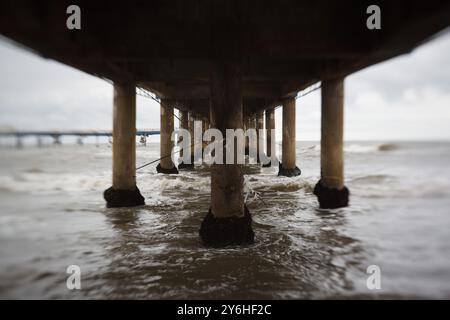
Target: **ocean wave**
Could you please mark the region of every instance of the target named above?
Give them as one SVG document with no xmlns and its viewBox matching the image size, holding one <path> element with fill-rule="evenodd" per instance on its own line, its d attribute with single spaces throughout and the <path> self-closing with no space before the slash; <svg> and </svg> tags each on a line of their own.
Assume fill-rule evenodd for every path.
<svg viewBox="0 0 450 320">
<path fill-rule="evenodd" d="M 391 151 L 399 149 L 399 146 L 397 144 L 389 143 L 384 143 L 386 144 L 382 144 L 378 145 L 378 151 Z"/>
<path fill-rule="evenodd" d="M 45 172 L 41 169 L 33 167 L 34 168 L 30 168 L 24 171 L 26 173 L 41 173 Z"/>
<path fill-rule="evenodd" d="M 344 151 L 348 153 L 373 153 L 381 151 L 392 151 L 397 150 L 401 147 L 397 144 L 393 143 L 381 143 L 377 144 L 371 143 L 348 143 L 344 145 Z M 311 152 L 320 152 L 321 148 L 320 144 L 317 144 L 301 149 L 300 152 L 307 155 Z"/>
<path fill-rule="evenodd" d="M 2 191 L 22 192 L 41 193 L 41 192 L 48 193 L 61 192 L 94 191 L 101 190 L 101 188 L 106 188 L 110 183 L 106 177 L 107 176 L 96 176 L 85 174 L 81 175 L 75 173 L 71 174 L 53 173 L 55 174 L 45 173 L 29 173 L 25 173 L 0 176 L 0 183 L 3 187 Z"/>
<path fill-rule="evenodd" d="M 385 186 L 381 185 L 377 186 L 373 185 L 366 188 L 351 188 L 352 195 L 367 198 L 390 199 L 390 198 L 403 199 L 444 199 L 449 197 L 450 193 L 447 189 L 443 189 L 438 187 L 432 188 L 426 188 L 422 189 L 418 188 L 403 187 L 397 186 Z"/>
<path fill-rule="evenodd" d="M 272 176 L 262 176 L 258 177 L 253 177 L 253 179 L 248 179 L 246 180 L 249 186 L 253 189 L 257 191 L 272 192 L 293 192 L 303 190 L 308 193 L 312 192 L 314 188 L 314 184 L 313 184 L 301 177 L 288 179 L 280 178 Z"/>
<path fill-rule="evenodd" d="M 0 193 L 6 193 L 13 192 L 13 190 L 4 186 L 0 186 Z"/>
<path fill-rule="evenodd" d="M 209 177 L 201 177 L 197 175 L 180 173 L 180 174 L 175 176 L 153 175 L 153 177 L 149 177 L 149 179 L 154 179 L 154 183 L 150 182 L 148 184 L 144 182 L 143 187 L 149 186 L 158 187 L 153 184 L 158 182 L 159 189 L 163 191 L 184 190 L 209 191 L 210 181 Z"/>
<path fill-rule="evenodd" d="M 377 152 L 378 150 L 378 145 L 372 145 L 354 144 L 344 145 L 344 152 L 349 153 L 370 153 Z"/>
<path fill-rule="evenodd" d="M 448 198 L 450 195 L 450 185 L 445 181 L 439 182 L 435 181 L 432 183 L 423 183 L 420 181 L 413 182 L 407 181 L 403 178 L 387 175 L 369 175 L 352 178 L 347 180 L 347 186 L 351 189 L 352 194 L 370 198 Z"/>
<path fill-rule="evenodd" d="M 378 152 L 391 151 L 399 149 L 399 147 L 397 144 L 389 143 L 382 143 L 380 144 L 353 144 L 345 145 L 344 147 L 344 151 L 350 153 L 371 153 Z"/>
<path fill-rule="evenodd" d="M 380 174 L 376 174 L 378 175 L 368 175 L 357 177 L 350 179 L 349 178 L 349 182 L 356 183 L 372 184 L 377 184 L 382 182 L 386 182 L 388 180 L 392 180 L 393 178 L 392 176 Z"/>
</svg>

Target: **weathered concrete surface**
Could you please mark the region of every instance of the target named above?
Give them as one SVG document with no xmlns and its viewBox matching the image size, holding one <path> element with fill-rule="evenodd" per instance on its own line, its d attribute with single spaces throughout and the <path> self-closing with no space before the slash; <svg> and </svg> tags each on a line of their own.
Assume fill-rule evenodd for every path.
<svg viewBox="0 0 450 320">
<path fill-rule="evenodd" d="M 212 127 L 220 130 L 225 138 L 226 135 L 225 129 L 243 129 L 242 98 L 242 89 L 240 81 L 241 73 L 240 67 L 233 63 L 218 63 L 217 69 L 213 71 L 211 88 L 212 96 L 211 107 L 212 105 L 211 123 Z M 217 217 L 243 216 L 244 212 L 243 179 L 242 166 L 237 164 L 213 164 L 211 168 L 211 207 L 213 215 Z"/>
<path fill-rule="evenodd" d="M 275 112 L 274 107 L 270 109 L 266 110 L 265 116 L 266 132 L 266 155 L 269 157 L 273 156 L 272 155 L 272 143 L 274 144 L 277 142 L 275 141 L 272 142 L 271 130 L 275 130 Z"/>
<path fill-rule="evenodd" d="M 191 139 L 190 143 L 191 159 L 191 163 L 193 166 L 194 162 L 194 149 L 195 143 L 194 139 L 195 135 L 194 136 L 195 122 L 195 115 L 191 112 L 189 112 L 189 131 Z"/>
<path fill-rule="evenodd" d="M 266 137 L 266 154 L 268 158 L 272 158 L 272 147 L 275 151 L 275 147 L 276 141 L 272 141 L 271 131 L 276 129 L 275 128 L 275 110 L 274 108 L 270 108 L 265 111 L 265 115 Z M 269 167 L 273 165 L 271 160 L 269 163 L 263 165 L 263 167 Z"/>
<path fill-rule="evenodd" d="M 173 162 L 171 155 L 173 150 L 174 144 L 171 138 L 172 134 L 174 131 L 174 109 L 171 105 L 171 101 L 165 99 L 161 99 L 160 108 L 160 162 L 156 168 L 158 173 L 171 174 L 178 174 L 177 168 Z"/>
<path fill-rule="evenodd" d="M 335 208 L 347 206 L 348 202 L 349 193 L 347 189 L 344 185 L 344 153 L 343 149 L 344 139 L 344 78 L 325 79 L 322 83 L 322 100 L 321 135 L 321 179 L 316 186 L 314 192 L 317 195 L 321 208 Z"/>
<path fill-rule="evenodd" d="M 341 189 L 344 185 L 344 157 L 343 153 L 344 129 L 344 80 L 340 78 L 322 81 L 322 96 L 321 129 L 321 171 L 322 181 L 325 186 L 332 188 Z"/>
<path fill-rule="evenodd" d="M 251 226 L 251 217 L 244 204 L 244 181 L 242 165 L 236 164 L 213 164 L 211 168 L 211 207 L 210 211 L 203 221 L 199 232 L 204 245 L 221 246 L 252 243 L 254 235 Z M 240 64 L 233 61 L 218 61 L 211 73 L 211 126 L 221 131 L 225 138 L 225 129 L 243 129 L 242 85 L 241 81 L 242 77 Z M 224 140 L 224 163 L 225 163 L 225 142 Z"/>
<path fill-rule="evenodd" d="M 263 132 L 264 128 L 264 113 L 262 112 L 258 112 L 256 116 L 256 120 L 257 146 L 257 163 L 261 163 L 260 153 L 264 153 L 264 136 Z"/>
<path fill-rule="evenodd" d="M 248 143 L 247 155 L 251 155 L 253 158 L 255 153 L 257 157 L 257 137 L 255 137 L 251 139 L 249 137 L 245 139 Z M 256 117 L 253 113 L 253 115 L 249 116 L 248 121 L 248 129 L 251 129 L 256 130 L 257 125 L 256 122 Z"/>
<path fill-rule="evenodd" d="M 292 177 L 300 175 L 301 173 L 300 169 L 296 165 L 296 102 L 295 98 L 288 98 L 283 101 L 283 120 L 282 122 L 283 126 L 282 131 L 282 161 L 279 167 L 279 171 L 278 175 L 283 176 Z"/>
<path fill-rule="evenodd" d="M 113 139 L 112 143 L 113 153 L 113 188 L 120 190 L 128 190 L 134 188 L 136 185 L 135 173 L 136 167 L 136 114 L 136 104 L 135 87 L 133 83 L 129 84 L 116 84 L 114 85 L 113 126 Z"/>
<path fill-rule="evenodd" d="M 225 218 L 218 218 L 214 216 L 210 210 L 202 222 L 199 234 L 205 245 L 211 247 L 220 247 L 252 244 L 254 241 L 254 233 L 252 229 L 252 219 L 247 207 L 244 207 L 245 212 L 243 216 L 241 217 L 234 216 Z"/>
<path fill-rule="evenodd" d="M 126 83 L 124 84 L 114 83 L 113 128 L 113 183 L 112 187 L 105 191 L 104 196 L 108 207 L 130 207 L 144 204 L 144 199 L 136 186 L 136 180 L 135 176 L 136 166 L 136 108 L 135 87 L 134 83 Z"/>
<path fill-rule="evenodd" d="M 180 121 L 179 124 L 179 128 L 182 129 L 189 131 L 189 123 L 188 112 L 186 111 L 179 111 L 179 117 Z M 180 154 L 179 154 L 181 159 L 183 156 L 183 149 L 181 149 Z M 180 136 L 178 139 L 178 143 L 180 143 L 182 142 L 182 138 Z"/>
<path fill-rule="evenodd" d="M 180 129 L 183 129 L 189 131 L 189 115 L 188 111 L 181 111 L 179 112 L 180 118 Z M 183 160 L 184 155 L 183 150 L 182 148 L 179 155 L 181 160 L 178 166 L 178 170 L 191 168 L 194 166 L 192 162 L 192 161 L 189 163 L 185 163 Z M 192 141 L 188 141 L 189 145 Z M 179 138 L 179 143 L 181 142 Z"/>
<path fill-rule="evenodd" d="M 209 128 L 209 124 L 207 122 L 205 118 L 203 118 L 202 121 L 202 138 L 203 136 L 208 129 Z M 204 150 L 208 144 L 208 142 L 207 141 L 203 141 L 202 144 L 202 156 L 204 156 Z"/>
</svg>

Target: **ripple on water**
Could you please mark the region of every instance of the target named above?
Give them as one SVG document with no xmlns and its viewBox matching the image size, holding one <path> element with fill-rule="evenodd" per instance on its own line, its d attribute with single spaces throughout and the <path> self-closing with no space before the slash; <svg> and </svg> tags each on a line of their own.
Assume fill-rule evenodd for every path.
<svg viewBox="0 0 450 320">
<path fill-rule="evenodd" d="M 51 156 L 40 154 L 32 165 L 14 158 L 12 170 L 0 172 L 0 188 L 3 209 L 0 216 L 2 297 L 101 298 L 261 298 L 312 298 L 375 297 L 364 288 L 367 265 L 380 262 L 391 286 L 380 295 L 406 297 L 422 290 L 425 297 L 433 297 L 432 291 L 445 293 L 449 285 L 441 280 L 448 278 L 448 228 L 448 198 L 442 190 L 446 190 L 448 162 L 439 158 L 442 167 L 435 168 L 441 177 L 430 173 L 426 182 L 403 172 L 427 172 L 428 167 L 410 168 L 412 156 L 397 152 L 378 152 L 375 144 L 347 151 L 347 182 L 352 193 L 349 208 L 333 210 L 320 210 L 312 192 L 319 173 L 318 143 L 301 149 L 303 175 L 293 179 L 277 177 L 277 168 L 262 169 L 258 166 L 245 167 L 249 209 L 253 216 L 256 241 L 252 246 L 211 249 L 203 247 L 198 236 L 199 225 L 210 207 L 210 179 L 206 165 L 171 177 L 154 174 L 154 167 L 137 174 L 138 185 L 146 200 L 146 206 L 128 209 L 106 209 L 100 193 L 110 185 L 110 150 L 100 148 L 98 157 L 93 149 L 53 150 Z M 71 294 L 65 288 L 66 267 L 70 264 L 80 264 L 83 273 L 82 292 Z M 157 158 L 159 148 L 138 149 L 139 163 Z M 68 169 L 64 162 L 71 161 L 73 168 Z M 427 162 L 436 166 L 431 155 Z M 66 153 L 60 162 L 58 152 Z M 405 288 L 401 279 L 409 279 Z M 434 193 L 440 189 L 441 198 Z"/>
</svg>

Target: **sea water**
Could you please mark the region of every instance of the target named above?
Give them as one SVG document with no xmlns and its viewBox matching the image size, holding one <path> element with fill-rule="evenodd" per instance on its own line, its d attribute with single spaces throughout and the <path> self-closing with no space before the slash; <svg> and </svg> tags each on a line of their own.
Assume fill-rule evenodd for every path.
<svg viewBox="0 0 450 320">
<path fill-rule="evenodd" d="M 261 168 L 256 165 L 245 166 L 245 185 L 247 204 L 253 217 L 256 242 L 252 246 L 217 249 L 204 248 L 199 240 L 198 231 L 202 219 L 208 211 L 210 199 L 210 182 L 208 166 L 200 166 L 173 176 L 156 175 L 156 163 L 137 172 L 137 183 L 146 200 L 146 206 L 130 209 L 107 209 L 101 193 L 111 185 L 111 149 L 109 145 L 70 145 L 0 149 L 0 298 L 102 298 L 136 298 L 140 299 L 177 298 L 246 298 L 265 299 L 322 298 L 450 298 L 450 142 L 347 142 L 345 146 L 345 178 L 351 193 L 350 207 L 336 210 L 320 210 L 312 192 L 320 174 L 320 144 L 316 142 L 297 142 L 297 163 L 303 174 L 295 178 L 277 177 L 277 168 Z M 159 158 L 159 144 L 151 143 L 137 148 L 137 166 Z M 67 268 L 72 265 L 79 266 L 81 290 L 69 290 Z M 380 290 L 367 287 L 367 267 L 379 266 Z"/>
</svg>

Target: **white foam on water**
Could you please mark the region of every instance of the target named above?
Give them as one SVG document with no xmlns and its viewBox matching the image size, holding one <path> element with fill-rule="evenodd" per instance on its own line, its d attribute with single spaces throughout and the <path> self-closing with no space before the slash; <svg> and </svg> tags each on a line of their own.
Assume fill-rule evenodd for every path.
<svg viewBox="0 0 450 320">
<path fill-rule="evenodd" d="M 0 193 L 3 203 L 0 213 L 1 265 L 0 279 L 8 282 L 8 296 L 17 297 L 19 292 L 25 297 L 67 297 L 68 293 L 56 278 L 39 276 L 64 271 L 64 266 L 80 260 L 93 275 L 85 284 L 93 289 L 84 291 L 87 297 L 101 298 L 126 297 L 153 298 L 199 297 L 227 298 L 238 292 L 248 296 L 256 295 L 261 298 L 343 297 L 347 294 L 360 294 L 357 283 L 365 283 L 365 269 L 369 264 L 380 263 L 386 278 L 383 294 L 398 294 L 404 298 L 419 291 L 424 297 L 444 296 L 450 285 L 441 279 L 449 279 L 450 248 L 448 211 L 450 195 L 450 144 L 397 144 L 393 147 L 377 143 L 350 142 L 346 147 L 345 178 L 351 193 L 350 207 L 336 210 L 320 210 L 312 191 L 320 175 L 320 143 L 301 143 L 297 145 L 297 163 L 303 174 L 296 178 L 277 177 L 278 168 L 247 167 L 245 192 L 249 194 L 249 207 L 253 216 L 257 242 L 254 246 L 213 250 L 202 247 L 198 237 L 198 227 L 209 205 L 210 178 L 205 166 L 170 176 L 155 173 L 156 163 L 137 172 L 137 185 L 146 199 L 146 206 L 122 210 L 106 209 L 101 193 L 111 185 L 111 149 L 106 147 L 72 146 L 42 149 L 4 150 L 0 151 Z M 157 143 L 137 148 L 137 166 L 145 164 L 160 157 Z M 389 276 L 399 269 L 409 281 L 406 287 L 399 277 Z"/>
<path fill-rule="evenodd" d="M 391 151 L 398 150 L 399 148 L 398 144 L 390 143 L 362 143 L 348 142 L 344 144 L 344 152 L 349 153 L 371 153 L 383 151 L 388 152 L 386 151 Z M 320 144 L 314 144 L 314 145 L 306 147 L 301 148 L 301 153 L 307 155 L 311 155 L 312 152 L 319 153 L 321 149 Z"/>
<path fill-rule="evenodd" d="M 348 145 L 344 145 L 344 152 L 349 153 L 370 153 L 379 151 L 379 145 L 372 145 L 354 144 L 350 144 Z"/>
<path fill-rule="evenodd" d="M 110 184 L 110 180 L 105 176 L 99 175 L 95 176 L 91 175 L 87 175 L 66 173 L 33 173 L 26 172 L 18 174 L 6 175 L 0 176 L 0 183 L 6 191 L 7 190 L 16 192 L 35 193 L 42 193 L 73 192 L 96 191 Z"/>
</svg>

